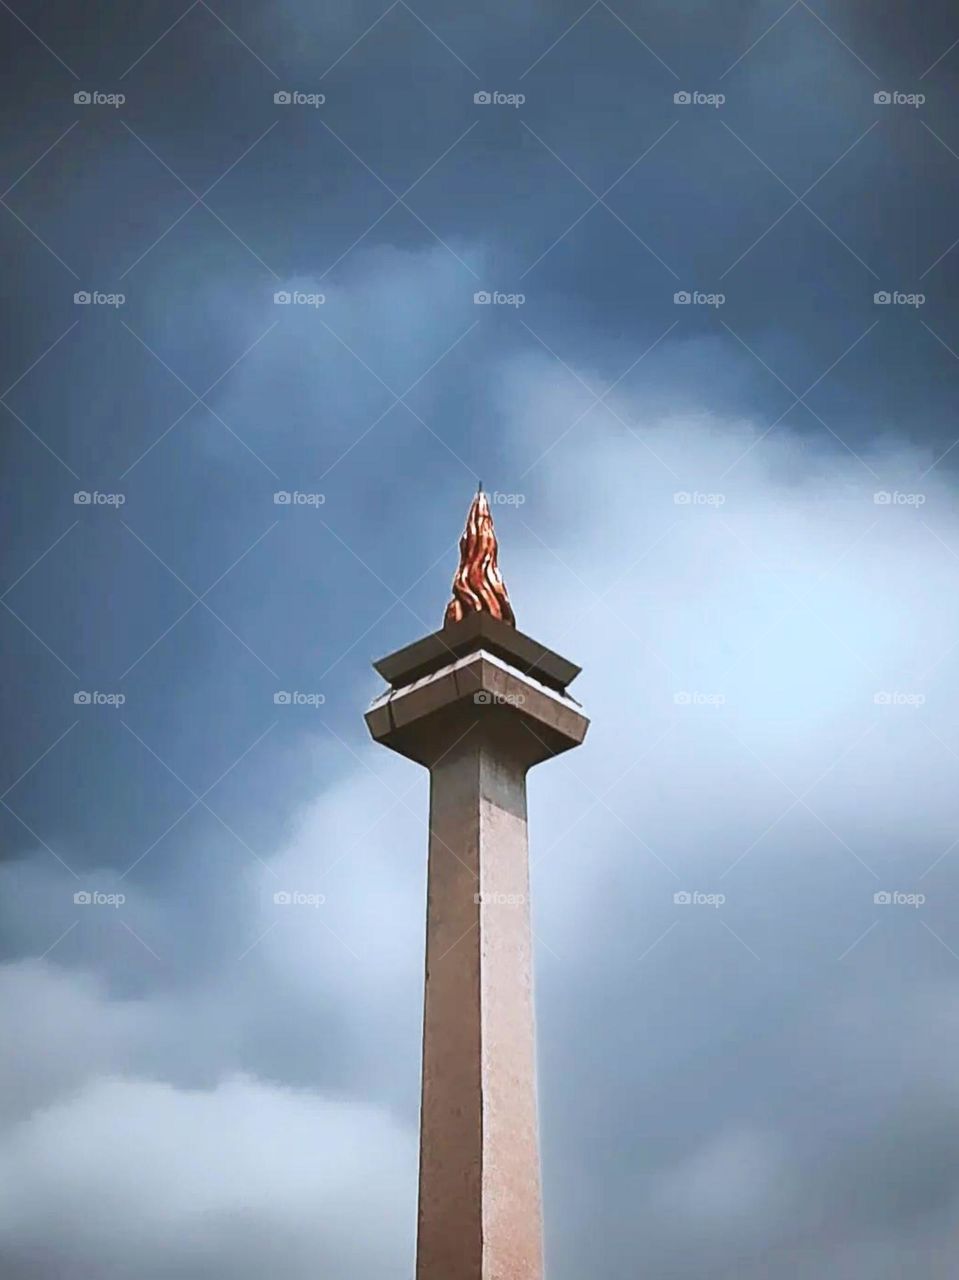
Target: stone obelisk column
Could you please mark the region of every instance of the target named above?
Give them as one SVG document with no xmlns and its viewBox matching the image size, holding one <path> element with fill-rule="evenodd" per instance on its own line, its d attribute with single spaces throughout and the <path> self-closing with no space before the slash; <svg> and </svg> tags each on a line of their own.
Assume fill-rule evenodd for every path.
<svg viewBox="0 0 959 1280">
<path fill-rule="evenodd" d="M 366 717 L 373 738 L 431 769 L 424 1029 L 416 1280 L 542 1280 L 543 1268 L 527 843 L 526 774 L 531 766 L 582 742 L 589 722 L 565 690 L 579 669 L 518 631 L 496 561 L 496 544 L 486 496 L 478 493 L 469 514 L 451 601 L 443 629 L 374 664 L 391 688 L 373 703 Z"/>
</svg>

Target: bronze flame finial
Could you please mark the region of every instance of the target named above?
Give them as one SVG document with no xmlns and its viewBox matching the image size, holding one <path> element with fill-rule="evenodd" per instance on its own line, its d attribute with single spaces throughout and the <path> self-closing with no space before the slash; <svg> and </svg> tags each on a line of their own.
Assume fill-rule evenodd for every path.
<svg viewBox="0 0 959 1280">
<path fill-rule="evenodd" d="M 488 500 L 480 483 L 468 514 L 465 528 L 459 544 L 460 562 L 452 583 L 453 596 L 447 607 L 444 618 L 444 626 L 461 621 L 471 612 L 486 612 L 514 627 L 515 619 L 506 587 L 497 564 L 498 547 Z"/>
</svg>

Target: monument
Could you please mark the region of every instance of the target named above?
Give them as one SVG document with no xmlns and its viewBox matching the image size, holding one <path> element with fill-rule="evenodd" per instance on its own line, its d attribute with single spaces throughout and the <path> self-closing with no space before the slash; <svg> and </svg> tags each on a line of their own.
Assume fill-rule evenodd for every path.
<svg viewBox="0 0 959 1280">
<path fill-rule="evenodd" d="M 580 707 L 565 691 L 580 669 L 519 631 L 497 561 L 497 544 L 487 497 L 480 488 L 472 502 L 460 546 L 460 559 L 443 628 L 373 664 L 390 687 L 370 707 L 365 719 L 373 739 L 430 769 L 428 880 L 416 1280 L 542 1280 L 543 1266 L 528 867 L 526 773 L 532 766 L 582 743 L 589 723 Z"/>
</svg>

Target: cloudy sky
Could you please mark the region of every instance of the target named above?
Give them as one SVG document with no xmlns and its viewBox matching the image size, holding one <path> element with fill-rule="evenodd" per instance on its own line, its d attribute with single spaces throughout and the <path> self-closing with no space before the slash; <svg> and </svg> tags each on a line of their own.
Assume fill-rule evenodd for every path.
<svg viewBox="0 0 959 1280">
<path fill-rule="evenodd" d="M 4 55 L 0 230 L 4 254 L 3 703 L 0 1001 L 9 1049 L 0 1068 L 0 1271 L 11 1280 L 316 1280 L 406 1280 L 412 1273 L 425 888 L 426 776 L 368 741 L 361 713 L 380 687 L 369 662 L 439 625 L 475 480 L 493 492 L 502 564 L 521 628 L 584 666 L 575 690 L 594 720 L 586 745 L 531 777 L 531 839 L 547 1259 L 551 1280 L 881 1280 L 952 1277 L 959 1194 L 959 798 L 959 430 L 958 19 L 946 4 L 880 0 L 640 0 L 547 5 L 207 0 L 0 0 Z"/>
</svg>

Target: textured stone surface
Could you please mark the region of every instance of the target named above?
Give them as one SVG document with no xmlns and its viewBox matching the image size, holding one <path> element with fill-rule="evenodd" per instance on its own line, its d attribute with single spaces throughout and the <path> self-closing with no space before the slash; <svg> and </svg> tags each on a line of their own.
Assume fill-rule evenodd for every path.
<svg viewBox="0 0 959 1280">
<path fill-rule="evenodd" d="M 465 739 L 432 770 L 417 1270 L 417 1280 L 539 1280 L 542 1275 L 542 1232 L 536 1098 L 524 765 L 519 758 L 508 759 L 477 730 Z"/>
</svg>

